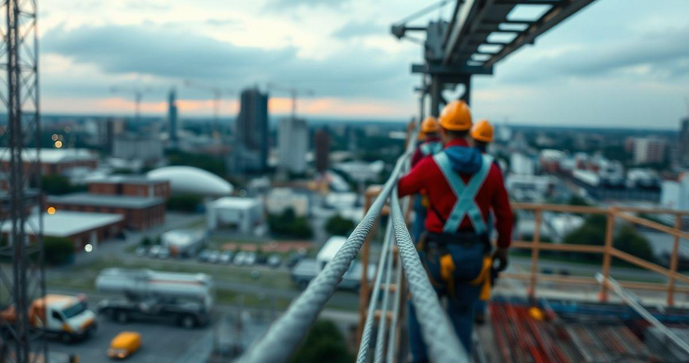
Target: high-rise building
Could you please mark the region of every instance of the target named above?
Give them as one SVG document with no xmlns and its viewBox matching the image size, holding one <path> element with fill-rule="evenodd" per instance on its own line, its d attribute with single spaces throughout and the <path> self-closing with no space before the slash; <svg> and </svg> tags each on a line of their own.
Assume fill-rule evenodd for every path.
<svg viewBox="0 0 689 363">
<path fill-rule="evenodd" d="M 126 122 L 122 119 L 117 119 L 109 118 L 104 121 L 98 124 L 98 135 L 99 143 L 104 146 L 107 152 L 112 152 L 113 147 L 115 138 L 124 133 L 126 128 Z"/>
<path fill-rule="evenodd" d="M 112 155 L 113 157 L 128 160 L 140 160 L 149 163 L 158 162 L 163 156 L 163 146 L 159 137 L 146 135 L 122 135 L 114 139 Z"/>
<path fill-rule="evenodd" d="M 681 120 L 681 124 L 678 142 L 677 153 L 678 159 L 680 163 L 685 166 L 689 166 L 689 115 L 687 117 Z"/>
<path fill-rule="evenodd" d="M 650 136 L 649 137 L 633 138 L 632 144 L 633 158 L 635 165 L 644 164 L 663 163 L 666 159 L 667 140 L 658 137 Z"/>
<path fill-rule="evenodd" d="M 302 173 L 306 171 L 306 154 L 308 150 L 308 128 L 306 120 L 290 117 L 281 120 L 279 125 L 278 132 L 279 163 L 280 169 L 294 173 Z"/>
<path fill-rule="evenodd" d="M 173 87 L 169 92 L 168 105 L 169 140 L 172 145 L 176 145 L 178 138 L 177 130 L 178 114 L 178 110 L 176 104 L 176 91 Z"/>
<path fill-rule="evenodd" d="M 242 91 L 240 101 L 241 102 L 239 115 L 236 122 L 235 133 L 234 157 L 233 170 L 240 172 L 248 171 L 252 172 L 263 171 L 267 168 L 268 148 L 268 94 L 261 93 L 259 89 L 255 88 L 246 89 Z"/>
<path fill-rule="evenodd" d="M 315 165 L 318 172 L 324 172 L 328 169 L 329 165 L 330 139 L 330 135 L 327 129 L 321 129 L 315 132 L 314 138 L 315 160 Z"/>
</svg>

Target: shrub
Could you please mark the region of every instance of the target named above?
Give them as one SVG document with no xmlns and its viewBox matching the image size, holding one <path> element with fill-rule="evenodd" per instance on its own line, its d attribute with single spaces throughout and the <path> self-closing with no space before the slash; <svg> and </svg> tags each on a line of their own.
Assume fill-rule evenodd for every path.
<svg viewBox="0 0 689 363">
<path fill-rule="evenodd" d="M 348 236 L 349 234 L 356 226 L 354 222 L 348 219 L 344 218 L 339 215 L 337 215 L 330 218 L 326 223 L 325 227 L 327 232 L 332 235 Z"/>
<path fill-rule="evenodd" d="M 72 262 L 75 252 L 75 248 L 73 243 L 69 238 L 49 237 L 43 237 L 45 261 L 48 265 L 63 265 Z"/>
<path fill-rule="evenodd" d="M 354 360 L 350 353 L 347 349 L 345 340 L 342 334 L 333 322 L 325 320 L 318 320 L 310 329 L 306 337 L 300 347 L 292 358 L 290 362 L 309 363 L 318 363 L 322 362 L 339 363 L 351 362 Z"/>
</svg>

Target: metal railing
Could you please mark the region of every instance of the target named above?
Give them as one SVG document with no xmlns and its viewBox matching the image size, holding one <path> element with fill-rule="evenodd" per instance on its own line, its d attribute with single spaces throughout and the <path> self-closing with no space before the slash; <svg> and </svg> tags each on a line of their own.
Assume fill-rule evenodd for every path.
<svg viewBox="0 0 689 363">
<path fill-rule="evenodd" d="M 382 323 L 378 327 L 374 361 L 381 362 L 385 354 L 387 362 L 394 361 L 395 344 L 399 339 L 399 327 L 398 320 L 403 292 L 402 269 L 409 285 L 413 303 L 419 313 L 422 334 L 427 343 L 430 356 L 434 362 L 467 362 L 467 357 L 428 279 L 411 239 L 397 194 L 396 184 L 400 176 L 409 169 L 409 159 L 413 151 L 414 139 L 408 138 L 406 151 L 398 160 L 389 178 L 383 187 L 378 189 L 374 201 L 367 197 L 366 214 L 348 238 L 343 246 L 300 296 L 294 300 L 285 313 L 276 320 L 265 335 L 256 343 L 239 360 L 243 362 L 285 362 L 292 356 L 329 299 L 362 246 L 369 245 L 368 241 L 381 212 L 391 215 L 385 234 L 384 242 L 370 306 L 366 299 L 360 309 L 370 311 L 363 320 L 358 362 L 367 361 L 369 345 L 373 330 L 373 323 L 377 315 Z M 368 253 L 362 260 L 362 289 L 368 289 Z M 378 293 L 384 288 L 382 311 L 376 311 L 375 307 L 378 302 Z M 392 311 L 388 311 L 390 293 L 394 290 Z M 391 284 L 394 265 L 396 285 Z M 405 201 L 405 209 L 408 213 L 409 202 Z M 386 331 L 388 344 L 384 347 Z M 387 320 L 391 321 L 387 330 Z M 393 248 L 393 239 L 397 248 Z"/>
<path fill-rule="evenodd" d="M 674 306 L 674 297 L 676 292 L 689 292 L 689 286 L 677 286 L 677 282 L 689 285 L 689 277 L 678 272 L 679 252 L 681 239 L 689 239 L 689 233 L 681 231 L 682 218 L 689 216 L 689 212 L 673 210 L 615 206 L 607 208 L 580 206 L 512 203 L 513 209 L 518 210 L 532 211 L 535 216 L 534 232 L 532 241 L 514 241 L 511 248 L 531 250 L 531 266 L 529 274 L 503 273 L 500 277 L 529 281 L 528 292 L 529 296 L 535 296 L 538 281 L 544 281 L 584 285 L 598 285 L 593 273 L 590 277 L 562 276 L 553 276 L 538 273 L 538 267 L 540 251 L 553 251 L 578 253 L 599 254 L 603 256 L 600 272 L 606 280 L 610 275 L 611 264 L 614 258 L 647 270 L 652 271 L 668 278 L 667 284 L 618 280 L 621 286 L 628 289 L 667 292 L 667 305 Z M 592 215 L 603 215 L 607 216 L 604 241 L 602 245 L 543 243 L 540 236 L 541 226 L 543 222 L 543 212 L 553 212 Z M 618 219 L 623 220 L 630 224 L 643 226 L 652 230 L 668 234 L 673 237 L 673 246 L 670 256 L 669 269 L 658 264 L 623 251 L 613 245 L 614 239 L 615 224 Z M 674 216 L 675 220 L 674 228 L 654 221 L 631 214 L 633 213 L 652 215 L 662 214 Z M 602 284 L 599 295 L 599 301 L 608 301 L 608 286 Z"/>
</svg>

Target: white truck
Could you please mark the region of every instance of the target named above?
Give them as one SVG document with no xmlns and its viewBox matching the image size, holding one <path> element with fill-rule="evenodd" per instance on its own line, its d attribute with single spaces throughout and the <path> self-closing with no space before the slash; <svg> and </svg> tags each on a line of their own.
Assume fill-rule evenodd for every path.
<svg viewBox="0 0 689 363">
<path fill-rule="evenodd" d="M 209 320 L 213 306 L 213 287 L 211 278 L 205 274 L 194 274 L 159 272 L 145 269 L 139 270 L 133 270 L 114 268 L 109 268 L 102 271 L 96 279 L 96 287 L 98 291 L 106 293 L 116 293 L 124 295 L 124 299 L 107 299 L 100 302 L 98 306 L 98 312 L 112 319 L 124 324 L 134 319 L 147 320 L 172 320 L 184 327 L 191 328 L 206 324 Z"/>
<path fill-rule="evenodd" d="M 312 279 L 316 277 L 334 257 L 344 244 L 346 240 L 346 237 L 337 236 L 333 236 L 326 242 L 317 255 L 316 259 L 303 259 L 292 269 L 291 274 L 292 281 L 298 285 L 301 289 L 305 289 Z M 363 264 L 357 261 L 353 261 L 344 275 L 342 280 L 337 287 L 343 289 L 358 291 L 361 281 L 363 270 Z M 371 262 L 368 266 L 367 273 L 369 281 L 373 280 L 376 270 L 376 265 Z"/>
<path fill-rule="evenodd" d="M 28 316 L 31 327 L 36 329 L 40 329 L 49 335 L 58 337 L 65 342 L 70 342 L 88 337 L 97 330 L 97 326 L 96 315 L 88 309 L 86 299 L 84 295 L 74 296 L 49 294 L 41 298 L 34 300 L 28 308 Z M 8 307 L 0 312 L 1 318 L 11 324 L 15 324 L 17 316 L 15 307 L 13 305 Z"/>
</svg>

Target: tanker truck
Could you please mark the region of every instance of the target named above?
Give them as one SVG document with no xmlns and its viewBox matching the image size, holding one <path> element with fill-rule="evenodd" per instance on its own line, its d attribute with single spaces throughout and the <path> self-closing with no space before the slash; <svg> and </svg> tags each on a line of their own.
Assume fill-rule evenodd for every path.
<svg viewBox="0 0 689 363">
<path fill-rule="evenodd" d="M 205 274 L 194 274 L 159 272 L 146 269 L 135 270 L 115 268 L 103 269 L 96 280 L 96 287 L 99 292 L 121 294 L 123 298 L 102 300 L 98 305 L 98 313 L 123 324 L 133 320 L 162 321 L 173 321 L 182 326 L 189 329 L 206 324 L 209 320 L 213 305 L 213 288 L 211 278 Z"/>
<path fill-rule="evenodd" d="M 41 330 L 50 336 L 55 336 L 67 343 L 89 337 L 97 328 L 96 316 L 92 311 L 88 310 L 86 299 L 84 295 L 74 296 L 49 294 L 44 297 L 34 300 L 28 308 L 28 316 L 29 322 L 32 328 Z M 13 304 L 0 312 L 0 317 L 10 324 L 14 324 L 17 319 L 17 313 Z"/>
</svg>

